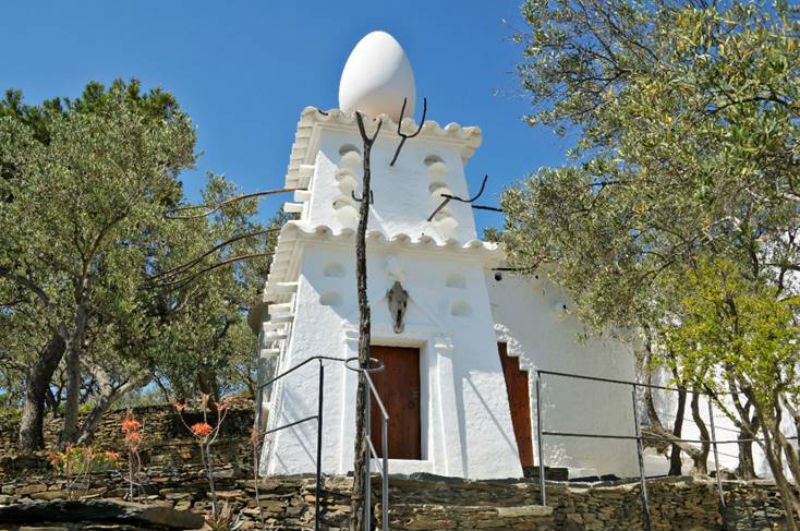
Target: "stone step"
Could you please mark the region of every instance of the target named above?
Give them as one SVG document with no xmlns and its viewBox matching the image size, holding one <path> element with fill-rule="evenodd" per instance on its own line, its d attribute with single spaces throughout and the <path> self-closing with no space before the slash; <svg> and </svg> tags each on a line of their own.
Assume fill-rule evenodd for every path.
<svg viewBox="0 0 800 531">
<path fill-rule="evenodd" d="M 532 505 L 505 507 L 435 505 L 431 504 L 392 504 L 388 512 L 390 528 L 424 531 L 434 531 L 453 530 L 466 531 L 492 529 L 541 531 L 539 530 L 554 530 L 555 526 L 552 507 Z M 380 506 L 377 506 L 375 514 L 377 520 L 381 517 Z"/>
<path fill-rule="evenodd" d="M 14 505 L 0 507 L 0 525 L 10 523 L 16 524 L 69 523 L 80 523 L 79 529 L 85 528 L 94 523 L 134 527 L 141 530 L 188 529 L 200 529 L 205 524 L 202 516 L 186 511 L 179 511 L 165 507 L 148 506 L 126 503 L 116 503 L 103 500 L 75 501 L 60 500 L 56 501 Z M 57 525 L 56 529 L 65 527 Z"/>
</svg>

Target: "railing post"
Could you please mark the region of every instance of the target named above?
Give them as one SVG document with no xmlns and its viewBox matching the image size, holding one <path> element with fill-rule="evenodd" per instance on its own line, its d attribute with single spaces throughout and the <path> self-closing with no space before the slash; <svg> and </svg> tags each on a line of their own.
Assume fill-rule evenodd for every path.
<svg viewBox="0 0 800 531">
<path fill-rule="evenodd" d="M 315 494 L 316 501 L 315 510 L 315 530 L 319 531 L 321 510 L 321 499 L 322 467 L 322 444 L 323 422 L 324 369 L 323 360 L 319 359 L 319 366 L 318 414 L 317 417 L 318 422 L 317 439 L 316 479 Z"/>
<path fill-rule="evenodd" d="M 717 441 L 715 429 L 714 415 L 712 401 L 712 397 L 708 396 L 707 397 L 709 420 L 711 432 L 712 444 L 715 466 L 715 473 L 718 492 L 719 497 L 720 507 L 724 509 L 726 506 L 723 490 L 721 482 L 719 462 Z"/>
<path fill-rule="evenodd" d="M 638 407 L 637 386 L 634 382 L 632 389 L 633 421 L 634 423 L 637 451 L 640 476 L 640 482 L 642 497 L 642 502 L 644 525 L 645 531 L 651 531 L 651 525 L 649 504 L 644 466 L 642 440 L 638 418 Z"/>
<path fill-rule="evenodd" d="M 365 508 L 364 506 L 365 529 L 372 529 L 371 486 L 371 464 L 372 456 L 369 450 L 369 445 L 365 442 L 366 463 L 365 470 Z M 365 403 L 365 436 L 368 441 L 371 441 L 371 387 L 365 382 L 364 390 L 365 396 L 364 405 Z M 362 372 L 360 376 L 366 380 L 369 376 Z"/>
<path fill-rule="evenodd" d="M 255 401 L 256 405 L 254 424 L 256 433 L 262 432 L 262 427 L 261 423 L 263 404 L 263 389 L 259 386 L 256 391 L 256 397 Z"/>
<path fill-rule="evenodd" d="M 541 377 L 539 371 L 535 369 L 535 387 L 536 409 L 536 423 L 537 445 L 539 472 L 539 478 L 541 505 L 546 505 L 545 469 L 544 461 L 541 406 Z"/>
<path fill-rule="evenodd" d="M 382 457 L 383 463 L 382 486 L 382 515 L 383 531 L 389 531 L 388 520 L 388 446 L 388 425 L 387 418 L 382 415 Z"/>
</svg>

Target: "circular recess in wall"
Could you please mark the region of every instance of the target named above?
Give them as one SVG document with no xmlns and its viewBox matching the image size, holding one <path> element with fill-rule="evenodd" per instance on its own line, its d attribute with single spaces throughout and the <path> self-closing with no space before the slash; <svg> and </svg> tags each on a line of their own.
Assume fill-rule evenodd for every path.
<svg viewBox="0 0 800 531">
<path fill-rule="evenodd" d="M 355 201 L 350 197 L 344 196 L 340 196 L 333 201 L 332 204 L 335 214 L 342 226 L 346 228 L 355 227 L 358 219 L 358 209 L 355 205 Z"/>
<path fill-rule="evenodd" d="M 348 197 L 357 188 L 358 180 L 353 170 L 345 168 L 339 169 L 335 172 L 335 180 L 340 191 Z"/>
<path fill-rule="evenodd" d="M 336 216 L 340 223 L 343 228 L 355 228 L 357 224 L 358 218 L 358 210 L 352 206 L 347 205 L 341 208 L 335 210 Z"/>
<path fill-rule="evenodd" d="M 434 199 L 439 200 L 443 199 L 440 195 L 453 195 L 447 184 L 441 181 L 435 181 L 429 185 L 429 191 L 432 195 Z"/>
<path fill-rule="evenodd" d="M 427 168 L 428 173 L 431 175 L 442 175 L 447 173 L 447 165 L 439 155 L 433 154 L 427 155 L 424 160 L 424 163 Z"/>
<path fill-rule="evenodd" d="M 355 166 L 360 164 L 362 160 L 361 153 L 359 149 L 355 146 L 351 144 L 346 144 L 341 146 L 339 150 L 340 158 L 340 164 L 345 164 L 351 166 Z"/>
<path fill-rule="evenodd" d="M 457 273 L 453 273 L 448 276 L 446 280 L 446 287 L 451 288 L 466 288 L 466 281 L 464 276 Z"/>
<path fill-rule="evenodd" d="M 324 266 L 323 273 L 324 277 L 340 278 L 345 276 L 345 268 L 341 263 L 337 262 L 329 262 Z"/>
<path fill-rule="evenodd" d="M 359 157 L 361 153 L 359 148 L 352 144 L 345 144 L 340 147 L 339 152 L 340 156 L 343 156 L 349 153 L 355 152 Z"/>
<path fill-rule="evenodd" d="M 450 308 L 450 312 L 452 316 L 460 317 L 464 317 L 472 315 L 472 309 L 468 302 L 461 300 L 457 300 L 452 303 Z"/>
<path fill-rule="evenodd" d="M 443 159 L 438 155 L 434 154 L 430 154 L 425 157 L 424 162 L 425 166 L 430 166 L 438 162 L 443 162 Z"/>
<path fill-rule="evenodd" d="M 335 291 L 326 291 L 320 295 L 320 304 L 326 306 L 336 307 L 341 305 L 342 301 L 342 297 L 340 293 Z"/>
<path fill-rule="evenodd" d="M 553 310 L 560 316 L 567 316 L 570 312 L 568 304 L 564 300 L 555 302 L 553 305 Z"/>
<path fill-rule="evenodd" d="M 449 209 L 445 208 L 437 213 L 432 220 L 437 229 L 445 236 L 449 235 L 456 230 L 459 224 Z"/>
</svg>

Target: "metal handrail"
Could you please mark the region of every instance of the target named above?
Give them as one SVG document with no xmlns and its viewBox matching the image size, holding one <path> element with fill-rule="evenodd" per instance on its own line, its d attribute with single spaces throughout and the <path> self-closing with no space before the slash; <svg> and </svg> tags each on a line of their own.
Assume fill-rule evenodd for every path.
<svg viewBox="0 0 800 531">
<path fill-rule="evenodd" d="M 318 355 L 310 357 L 259 385 L 257 389 L 260 396 L 264 388 L 275 383 L 288 375 L 293 373 L 313 361 L 319 361 L 319 382 L 318 411 L 316 415 L 311 415 L 299 420 L 283 425 L 272 428 L 261 433 L 264 436 L 313 420 L 317 419 L 317 458 L 316 462 L 315 511 L 315 530 L 319 531 L 321 516 L 322 462 L 322 438 L 324 383 L 324 368 L 323 361 L 344 362 L 347 368 L 355 371 L 364 376 L 369 386 L 365 387 L 366 423 L 366 431 L 365 436 L 371 457 L 378 459 L 378 455 L 371 440 L 371 401 L 373 394 L 381 412 L 382 422 L 382 443 L 383 455 L 381 468 L 379 472 L 382 482 L 382 522 L 384 531 L 389 531 L 388 522 L 388 426 L 389 416 L 384 404 L 369 374 L 377 370 L 383 370 L 382 362 L 377 369 L 360 368 L 354 368 L 347 364 L 358 358 L 344 358 Z M 371 458 L 367 458 L 366 462 L 365 515 L 367 522 L 371 522 Z M 259 409 L 262 401 L 259 400 Z"/>
<path fill-rule="evenodd" d="M 387 422 L 390 418 L 386 409 L 371 378 L 368 372 L 364 372 L 365 376 L 367 377 L 367 381 L 370 387 L 379 407 L 381 411 L 382 415 Z"/>
<path fill-rule="evenodd" d="M 259 385 L 259 390 L 271 384 L 304 366 L 312 361 L 337 361 L 346 362 L 347 358 L 334 357 L 317 355 L 319 356 L 313 356 L 307 359 L 291 368 L 276 376 L 266 382 Z"/>
<path fill-rule="evenodd" d="M 536 431 L 538 451 L 540 494 L 542 505 L 546 505 L 546 491 L 544 465 L 543 438 L 547 436 L 631 440 L 636 442 L 639 468 L 644 526 L 647 531 L 651 530 L 650 512 L 643 458 L 643 436 L 640 429 L 637 399 L 637 389 L 642 388 L 699 393 L 708 397 L 708 410 L 711 432 L 711 440 L 700 440 L 675 438 L 674 442 L 699 443 L 709 443 L 713 450 L 716 480 L 720 506 L 724 508 L 725 503 L 719 470 L 719 455 L 718 446 L 722 444 L 730 444 L 748 441 L 755 442 L 762 439 L 753 438 L 730 440 L 717 440 L 714 422 L 714 410 L 712 402 L 712 393 L 689 389 L 642 383 L 617 379 L 575 374 L 553 371 L 533 369 L 534 375 L 536 410 Z M 634 427 L 634 435 L 598 434 L 568 432 L 546 431 L 542 429 L 541 380 L 544 375 L 630 386 L 632 391 L 632 404 Z M 800 435 L 793 437 L 787 435 L 788 439 L 800 439 Z M 733 393 L 731 392 L 718 392 L 717 395 Z"/>
<path fill-rule="evenodd" d="M 312 356 L 291 368 L 283 372 L 257 387 L 260 394 L 264 388 L 278 381 L 313 361 L 318 361 L 319 365 L 318 388 L 318 409 L 317 414 L 266 430 L 261 434 L 265 436 L 313 420 L 317 420 L 316 478 L 315 491 L 315 531 L 319 531 L 320 527 L 321 515 L 322 471 L 322 442 L 324 379 L 324 368 L 323 361 L 345 361 L 345 359 L 328 356 Z M 259 409 L 261 404 L 259 400 Z"/>
<path fill-rule="evenodd" d="M 388 522 L 388 427 L 389 415 L 369 374 L 369 373 L 382 371 L 385 367 L 381 361 L 370 357 L 369 362 L 377 362 L 377 367 L 352 367 L 349 362 L 360 361 L 358 357 L 350 357 L 345 362 L 346 367 L 364 376 L 368 385 L 364 389 L 365 417 L 365 433 L 366 445 L 369 452 L 367 456 L 364 481 L 366 486 L 365 491 L 364 517 L 366 522 L 372 522 L 371 507 L 371 459 L 379 457 L 371 440 L 372 421 L 371 416 L 371 399 L 374 394 L 381 412 L 383 426 L 382 435 L 382 444 L 383 454 L 380 475 L 382 483 L 382 502 L 381 506 L 383 530 L 389 531 Z"/>
<path fill-rule="evenodd" d="M 382 458 L 382 465 L 379 473 L 382 481 L 381 506 L 382 527 L 384 531 L 389 531 L 388 520 L 388 427 L 389 415 L 369 374 L 370 370 L 362 370 L 360 374 L 364 376 L 369 386 L 365 390 L 366 430 L 365 438 L 371 456 L 366 460 L 365 483 L 365 521 L 371 521 L 371 458 Z M 380 457 L 375 449 L 371 439 L 372 422 L 371 415 L 371 402 L 373 394 L 381 411 L 382 421 L 382 431 L 381 436 L 382 456 Z"/>
<path fill-rule="evenodd" d="M 536 370 L 539 374 L 556 376 L 577 379 L 622 385 L 636 386 L 643 388 L 657 389 L 678 392 L 693 392 L 692 389 L 652 384 L 642 383 L 633 381 L 602 377 L 575 374 L 556 371 L 542 370 Z M 715 391 L 716 394 L 721 395 L 734 394 L 729 391 Z M 703 394 L 710 394 L 708 393 L 700 393 Z"/>
</svg>

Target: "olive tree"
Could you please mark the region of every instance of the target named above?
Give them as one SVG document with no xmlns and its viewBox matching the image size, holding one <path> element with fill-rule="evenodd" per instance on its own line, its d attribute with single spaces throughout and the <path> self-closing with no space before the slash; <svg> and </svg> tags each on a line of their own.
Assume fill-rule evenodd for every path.
<svg viewBox="0 0 800 531">
<path fill-rule="evenodd" d="M 664 339 L 665 328 L 688 325 L 692 279 L 717 274 L 709 264 L 733 264 L 740 281 L 780 305 L 798 294 L 794 276 L 800 269 L 797 234 L 800 211 L 800 104 L 798 100 L 800 61 L 799 25 L 788 5 L 740 1 L 529 0 L 522 6 L 528 29 L 516 36 L 526 55 L 519 67 L 522 84 L 534 107 L 527 120 L 576 137 L 569 165 L 541 169 L 527 181 L 506 191 L 502 200 L 508 219 L 503 237 L 514 265 L 528 270 L 543 262 L 556 263 L 551 274 L 572 293 L 579 314 L 595 327 L 624 326 L 639 329 L 668 367 L 688 367 L 687 351 Z M 729 411 L 735 422 L 752 434 L 758 426 L 762 439 L 779 439 L 776 423 L 751 421 L 796 412 L 778 384 L 779 397 L 769 401 L 747 400 L 748 409 Z M 781 368 L 765 381 L 755 374 L 733 373 L 735 390 L 744 390 L 748 385 L 773 390 L 775 382 L 788 382 L 792 374 L 791 357 L 782 357 Z M 708 370 L 700 381 L 683 369 L 675 375 L 683 386 L 704 386 L 732 376 Z M 791 466 L 796 459 L 785 445 L 770 463 L 774 477 L 786 488 L 780 462 Z M 782 491 L 792 530 L 800 506 L 789 488 Z M 767 349 L 749 349 L 746 356 L 769 356 Z"/>
</svg>

